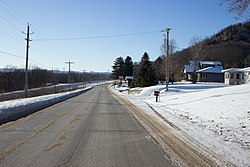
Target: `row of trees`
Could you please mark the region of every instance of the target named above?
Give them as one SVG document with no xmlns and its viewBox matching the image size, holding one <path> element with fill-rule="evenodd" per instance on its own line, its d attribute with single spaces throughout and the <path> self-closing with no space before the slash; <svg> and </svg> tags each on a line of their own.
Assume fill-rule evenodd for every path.
<svg viewBox="0 0 250 167">
<path fill-rule="evenodd" d="M 28 71 L 28 84 L 29 88 L 35 88 L 47 86 L 51 85 L 55 85 L 61 83 L 68 83 L 69 79 L 69 77 L 68 72 L 64 71 L 52 71 L 36 67 Z M 12 91 L 23 90 L 24 88 L 25 70 L 23 69 L 18 69 L 14 67 L 10 66 L 7 66 L 7 67 L 1 70 L 0 73 L 0 93 L 3 93 Z M 98 81 L 105 80 L 109 80 L 109 74 L 107 73 L 98 73 L 90 72 L 92 73 L 75 72 L 71 71 L 71 83 L 82 82 Z"/>
<path fill-rule="evenodd" d="M 142 57 L 140 61 L 141 62 L 135 62 L 133 65 L 132 58 L 128 56 L 127 56 L 125 60 L 121 57 L 119 57 L 114 61 L 114 65 L 112 67 L 113 69 L 112 74 L 112 78 L 115 79 L 119 79 L 120 76 L 123 76 L 123 78 L 127 76 L 133 76 L 134 80 L 133 78 L 132 86 L 138 86 L 143 87 L 148 86 L 155 85 L 158 81 L 156 76 L 158 76 L 158 73 L 156 73 L 156 65 L 151 61 L 150 60 L 148 53 L 145 52 Z"/>
<path fill-rule="evenodd" d="M 117 79 L 121 76 L 125 77 L 126 76 L 133 76 L 133 65 L 134 67 L 132 59 L 130 56 L 127 56 L 125 59 L 125 61 L 123 57 L 119 57 L 114 61 L 114 65 L 112 66 L 113 70 L 111 76 L 113 77 L 111 78 Z"/>
<path fill-rule="evenodd" d="M 23 69 L 18 69 L 14 67 L 8 66 L 7 68 L 3 69 L 0 73 L 0 91 L 1 93 L 19 90 L 23 89 L 24 87 L 25 70 Z M 28 77 L 29 83 L 30 88 L 39 87 L 45 86 L 47 83 L 47 78 L 49 78 L 49 75 L 47 71 L 42 69 L 36 68 L 33 69 L 28 71 L 29 75 Z"/>
</svg>

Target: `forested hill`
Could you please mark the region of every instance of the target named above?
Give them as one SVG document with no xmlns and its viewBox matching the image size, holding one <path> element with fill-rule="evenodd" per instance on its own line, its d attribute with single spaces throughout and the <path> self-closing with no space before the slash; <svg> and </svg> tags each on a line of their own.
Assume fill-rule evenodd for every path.
<svg viewBox="0 0 250 167">
<path fill-rule="evenodd" d="M 243 42 L 250 43 L 250 20 L 249 22 L 236 24 L 237 25 L 232 25 L 227 27 L 223 29 L 219 32 L 211 37 L 211 38 L 207 40 L 208 44 L 217 44 L 223 42 L 231 42 L 229 41 L 238 42 Z"/>
<path fill-rule="evenodd" d="M 228 68 L 237 67 L 241 68 L 246 66 L 250 66 L 250 21 L 247 22 L 231 25 L 223 29 L 214 35 L 210 37 L 205 39 L 197 45 L 199 45 L 202 47 L 202 52 L 200 60 L 221 61 L 224 68 Z M 192 53 L 191 51 L 193 46 L 178 52 L 174 53 L 171 57 L 173 64 L 171 63 L 173 67 L 172 68 L 174 74 L 177 80 L 180 80 L 183 68 L 184 65 L 188 63 L 189 60 L 192 60 Z"/>
<path fill-rule="evenodd" d="M 204 55 L 206 59 L 211 60 L 216 60 L 221 61 L 224 67 L 225 68 L 250 66 L 250 20 L 249 22 L 243 23 L 238 24 L 229 26 L 221 30 L 221 31 L 214 35 L 210 38 L 204 40 Z"/>
</svg>

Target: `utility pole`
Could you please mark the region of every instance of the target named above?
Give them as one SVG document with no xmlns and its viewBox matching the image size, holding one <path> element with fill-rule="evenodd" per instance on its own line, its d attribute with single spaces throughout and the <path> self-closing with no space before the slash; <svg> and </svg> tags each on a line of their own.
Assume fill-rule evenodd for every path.
<svg viewBox="0 0 250 167">
<path fill-rule="evenodd" d="M 56 93 L 56 79 L 54 74 L 54 70 L 52 66 L 51 79 L 51 81 L 53 85 L 54 89 L 54 93 Z"/>
<path fill-rule="evenodd" d="M 69 89 L 70 91 L 71 80 L 70 73 L 71 69 L 70 71 L 70 65 L 75 63 L 70 61 L 68 62 L 64 62 L 67 64 L 69 64 L 69 72 L 68 79 Z"/>
<path fill-rule="evenodd" d="M 85 74 L 86 70 L 82 70 L 83 72 L 83 82 L 82 86 L 85 87 L 84 85 L 85 85 L 84 81 L 85 83 Z"/>
<path fill-rule="evenodd" d="M 109 69 L 108 71 L 108 82 L 110 78 L 109 73 Z"/>
<path fill-rule="evenodd" d="M 93 80 L 92 74 L 92 70 L 90 73 L 90 75 L 89 82 L 91 87 L 91 83 L 92 81 L 90 80 Z"/>
<path fill-rule="evenodd" d="M 171 29 L 172 28 L 167 28 L 165 29 L 161 32 L 167 33 L 163 35 L 165 36 L 164 42 L 165 46 L 166 62 L 166 91 L 168 91 L 169 80 L 170 76 L 169 73 L 170 75 L 169 69 L 170 71 L 169 62 L 169 32 Z"/>
<path fill-rule="evenodd" d="M 30 29 L 29 22 L 27 28 L 27 33 L 22 32 L 22 33 L 27 35 L 27 38 L 24 39 L 27 41 L 26 48 L 26 59 L 25 74 L 25 85 L 24 89 L 25 93 L 25 98 L 29 97 L 28 96 L 28 61 L 29 57 L 28 59 L 29 53 L 29 42 L 31 41 L 29 37 L 32 33 L 33 34 L 33 33 L 34 32 L 30 33 Z"/>
</svg>

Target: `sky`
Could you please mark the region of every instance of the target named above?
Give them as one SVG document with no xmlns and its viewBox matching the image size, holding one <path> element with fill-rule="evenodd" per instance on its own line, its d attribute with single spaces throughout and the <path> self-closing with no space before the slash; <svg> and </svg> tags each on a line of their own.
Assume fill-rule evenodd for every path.
<svg viewBox="0 0 250 167">
<path fill-rule="evenodd" d="M 166 28 L 173 28 L 170 32 L 170 40 L 175 40 L 178 50 L 188 47 L 191 39 L 195 36 L 209 37 L 215 34 L 222 29 L 232 24 L 247 21 L 246 16 L 236 20 L 234 14 L 228 14 L 226 10 L 226 5 L 220 7 L 220 0 L 211 0 L 207 1 L 201 0 L 114 0 L 24 0 L 0 0 L 0 68 L 8 66 L 13 66 L 19 68 L 25 68 L 26 45 L 25 36 L 22 31 L 26 33 L 28 22 L 30 25 L 30 30 L 35 33 L 30 36 L 29 61 L 29 68 L 39 67 L 46 69 L 68 70 L 68 66 L 65 62 L 72 61 L 71 69 L 75 71 L 85 70 L 90 71 L 104 72 L 111 71 L 115 59 L 121 56 L 124 58 L 130 56 L 134 62 L 139 62 L 144 52 L 148 53 L 151 61 L 153 61 L 161 55 L 161 47 L 164 38 L 162 30 Z"/>
</svg>

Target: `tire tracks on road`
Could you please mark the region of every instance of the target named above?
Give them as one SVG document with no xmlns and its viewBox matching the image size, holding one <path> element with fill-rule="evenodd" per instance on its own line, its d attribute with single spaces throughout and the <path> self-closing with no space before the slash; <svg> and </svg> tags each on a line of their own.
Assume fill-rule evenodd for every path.
<svg viewBox="0 0 250 167">
<path fill-rule="evenodd" d="M 180 166 L 197 166 L 208 167 L 221 166 L 234 167 L 234 165 L 229 162 L 226 162 L 220 159 L 217 159 L 217 157 L 208 153 L 204 150 L 196 145 L 191 141 L 187 138 L 181 134 L 179 128 L 177 128 L 167 124 L 160 123 L 159 119 L 151 116 L 134 105 L 129 101 L 110 91 L 113 96 L 130 111 L 158 142 L 163 146 L 166 153 L 171 156 L 172 160 L 177 162 Z"/>
<path fill-rule="evenodd" d="M 75 109 L 80 105 L 76 103 L 73 107 L 65 111 L 61 114 L 56 117 L 50 121 L 42 127 L 37 130 L 36 130 L 30 135 L 21 141 L 20 141 L 17 143 L 16 143 L 9 147 L 3 150 L 1 150 L 0 155 L 0 161 L 4 159 L 6 158 L 4 157 L 6 157 L 12 153 L 20 147 L 29 141 L 37 136 L 52 125 L 61 118 L 72 111 L 73 110 Z"/>
</svg>

